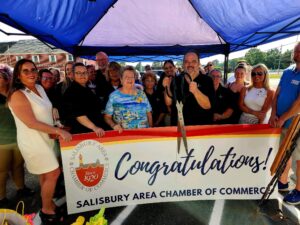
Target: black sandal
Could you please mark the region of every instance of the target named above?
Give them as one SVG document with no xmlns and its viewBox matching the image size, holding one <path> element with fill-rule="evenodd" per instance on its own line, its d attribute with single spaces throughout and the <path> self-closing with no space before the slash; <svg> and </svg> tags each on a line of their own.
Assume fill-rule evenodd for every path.
<svg viewBox="0 0 300 225">
<path fill-rule="evenodd" d="M 61 216 L 68 214 L 67 213 L 67 206 L 68 205 L 64 204 L 60 206 L 56 206 L 55 212 Z"/>
<path fill-rule="evenodd" d="M 61 223 L 63 218 L 60 213 L 52 214 L 46 214 L 41 211 L 43 210 L 40 210 L 39 215 L 41 219 L 43 225 L 52 225 L 56 224 L 56 225 Z"/>
</svg>

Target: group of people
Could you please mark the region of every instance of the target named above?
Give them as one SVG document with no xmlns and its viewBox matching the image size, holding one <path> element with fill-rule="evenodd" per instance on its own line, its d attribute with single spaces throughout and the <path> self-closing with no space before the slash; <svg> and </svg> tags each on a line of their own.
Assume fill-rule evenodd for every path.
<svg viewBox="0 0 300 225">
<path fill-rule="evenodd" d="M 0 148 L 1 152 L 0 165 L 0 204 L 6 202 L 5 193 L 5 184 L 10 165 L 12 169 L 12 175 L 19 193 L 31 195 L 32 191 L 24 185 L 24 176 L 23 157 L 29 173 L 38 174 L 40 179 L 42 203 L 40 214 L 43 221 L 56 223 L 61 220 L 60 210 L 52 201 L 58 178 L 61 172 L 57 147 L 57 140 L 50 138 L 49 134 L 57 136 L 67 141 L 71 140 L 72 134 L 89 132 L 93 132 L 100 137 L 104 135 L 107 130 L 115 130 L 121 132 L 125 129 L 132 129 L 174 125 L 178 123 L 176 104 L 178 101 L 183 103 L 183 116 L 185 125 L 234 124 L 251 124 L 268 123 L 274 127 L 284 127 L 283 134 L 286 132 L 291 120 L 300 110 L 299 104 L 300 64 L 300 43 L 294 49 L 294 59 L 296 66 L 285 70 L 275 94 L 269 84 L 269 74 L 268 69 L 263 63 L 251 67 L 244 62 L 240 62 L 235 68 L 234 73 L 235 80 L 223 86 L 222 71 L 212 68 L 212 63 L 207 70 L 202 70 L 198 52 L 190 51 L 185 54 L 183 60 L 183 73 L 178 73 L 173 60 L 166 60 L 163 65 L 164 72 L 158 81 L 156 74 L 149 69 L 144 75 L 140 81 L 136 70 L 131 66 L 122 67 L 116 62 L 110 62 L 108 57 L 103 51 L 96 54 L 97 71 L 93 65 L 86 66 L 78 62 L 68 62 L 65 67 L 66 79 L 62 82 L 58 82 L 58 76 L 53 71 L 46 69 L 38 71 L 36 65 L 30 60 L 22 59 L 16 63 L 12 74 L 6 69 L 0 68 L 0 98 L 1 102 L 0 131 Z M 299 145 L 296 156 L 297 164 L 297 184 L 295 189 L 286 196 L 285 200 L 292 204 L 300 204 L 300 149 Z M 289 164 L 278 185 L 280 190 L 289 190 L 288 173 L 290 168 Z M 61 120 L 70 130 L 62 129 Z M 251 81 L 244 79 L 250 75 Z"/>
</svg>

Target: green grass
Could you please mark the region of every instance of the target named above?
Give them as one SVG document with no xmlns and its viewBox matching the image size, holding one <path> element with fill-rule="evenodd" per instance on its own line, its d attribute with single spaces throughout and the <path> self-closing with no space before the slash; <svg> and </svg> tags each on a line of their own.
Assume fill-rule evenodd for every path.
<svg viewBox="0 0 300 225">
<path fill-rule="evenodd" d="M 277 72 L 273 72 L 269 74 L 269 76 L 272 80 L 272 78 L 276 79 L 280 79 L 282 74 L 282 72 L 281 72 L 278 74 Z"/>
</svg>

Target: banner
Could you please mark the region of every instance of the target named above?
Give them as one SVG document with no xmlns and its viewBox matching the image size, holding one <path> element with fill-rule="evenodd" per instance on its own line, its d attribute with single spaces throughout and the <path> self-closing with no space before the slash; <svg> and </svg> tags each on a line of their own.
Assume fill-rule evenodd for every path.
<svg viewBox="0 0 300 225">
<path fill-rule="evenodd" d="M 74 135 L 71 142 L 61 142 L 63 168 L 65 180 L 68 211 L 70 214 L 98 209 L 103 206 L 110 207 L 158 202 L 197 200 L 232 199 L 260 199 L 271 178 L 269 170 L 279 146 L 280 129 L 270 129 L 268 125 L 224 125 L 222 126 L 196 126 L 186 127 L 188 143 L 188 153 L 186 153 L 182 140 L 179 155 L 177 151 L 177 138 L 180 137 L 176 127 L 156 128 L 133 130 L 126 130 L 120 134 L 115 131 L 106 132 L 104 138 L 97 138 L 94 133 Z M 270 197 L 277 197 L 277 192 Z"/>
</svg>

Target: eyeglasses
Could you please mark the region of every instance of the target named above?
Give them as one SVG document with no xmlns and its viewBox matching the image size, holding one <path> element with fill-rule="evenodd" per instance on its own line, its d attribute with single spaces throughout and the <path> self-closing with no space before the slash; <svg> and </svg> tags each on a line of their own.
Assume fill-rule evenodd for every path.
<svg viewBox="0 0 300 225">
<path fill-rule="evenodd" d="M 155 82 L 155 80 L 153 79 L 145 79 L 145 82 Z"/>
<path fill-rule="evenodd" d="M 30 70 L 26 69 L 25 69 L 20 72 L 26 75 L 30 75 L 31 73 L 36 74 L 38 72 L 36 68 L 35 70 L 34 68 Z"/>
<path fill-rule="evenodd" d="M 42 77 L 41 79 L 44 81 L 54 81 L 54 78 L 52 77 Z"/>
<path fill-rule="evenodd" d="M 104 62 L 108 60 L 105 58 L 100 58 L 96 59 L 96 61 L 99 61 Z"/>
<path fill-rule="evenodd" d="M 125 77 L 122 79 L 127 80 L 132 80 L 136 78 L 134 77 Z"/>
<path fill-rule="evenodd" d="M 257 75 L 260 76 L 262 76 L 266 74 L 263 72 L 251 72 L 251 76 L 253 77 Z"/>
<path fill-rule="evenodd" d="M 208 64 L 207 66 L 214 66 L 212 64 Z"/>
<path fill-rule="evenodd" d="M 170 66 L 171 67 L 164 67 L 165 70 L 170 70 L 174 68 Z"/>
<path fill-rule="evenodd" d="M 86 72 L 75 72 L 75 75 L 80 76 L 87 76 L 89 74 Z"/>
</svg>

